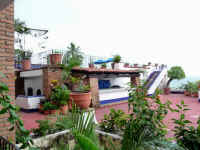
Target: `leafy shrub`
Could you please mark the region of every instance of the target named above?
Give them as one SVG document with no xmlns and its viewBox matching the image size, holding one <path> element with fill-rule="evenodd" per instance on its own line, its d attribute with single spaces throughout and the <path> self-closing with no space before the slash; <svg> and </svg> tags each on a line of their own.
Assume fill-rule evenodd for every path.
<svg viewBox="0 0 200 150">
<path fill-rule="evenodd" d="M 181 101 L 181 104 L 177 104 L 177 109 L 173 110 L 175 111 L 179 113 L 180 113 L 180 115 L 178 119 L 173 119 L 175 126 L 174 133 L 175 131 L 175 137 L 178 144 L 183 147 L 189 150 L 199 150 L 200 146 L 200 120 L 199 118 L 197 122 L 198 126 L 196 127 L 189 125 L 192 122 L 185 118 L 185 112 L 190 109 L 188 109 L 186 104 L 184 104 L 184 101 Z"/>
<path fill-rule="evenodd" d="M 159 93 L 156 91 L 155 95 L 151 96 L 147 96 L 147 92 L 144 86 L 139 85 L 141 86 L 136 87 L 132 87 L 130 91 L 129 96 L 130 97 L 128 101 L 129 103 L 129 108 L 131 111 L 130 117 L 126 125 L 122 142 L 122 150 L 128 150 L 126 149 L 132 150 L 139 149 L 147 142 L 154 141 L 162 139 L 164 139 L 167 132 L 166 127 L 163 122 L 163 120 L 167 114 L 170 108 L 170 103 L 168 100 L 166 103 L 162 103 L 158 95 Z"/>
<path fill-rule="evenodd" d="M 115 55 L 113 59 L 113 62 L 118 63 L 121 61 L 121 56 L 119 55 Z"/>
<path fill-rule="evenodd" d="M 51 100 L 55 102 L 58 106 L 65 105 L 66 105 L 69 100 L 70 91 L 65 87 L 57 86 L 52 90 L 51 96 Z"/>
<path fill-rule="evenodd" d="M 108 115 L 106 114 L 104 115 L 104 119 L 102 120 L 100 124 L 100 128 L 104 131 L 109 132 L 115 132 L 121 130 L 123 130 L 125 126 L 128 119 L 128 115 L 126 114 L 121 110 L 110 109 L 110 113 Z"/>
</svg>

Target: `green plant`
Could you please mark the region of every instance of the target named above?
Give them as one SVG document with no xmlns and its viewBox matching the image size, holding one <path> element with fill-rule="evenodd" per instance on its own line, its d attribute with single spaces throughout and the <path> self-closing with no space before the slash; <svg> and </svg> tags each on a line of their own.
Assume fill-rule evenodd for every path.
<svg viewBox="0 0 200 150">
<path fill-rule="evenodd" d="M 43 111 L 50 110 L 54 110 L 58 109 L 58 106 L 54 104 L 53 105 L 52 103 L 48 101 L 43 104 L 43 109 L 42 107 Z"/>
<path fill-rule="evenodd" d="M 169 71 L 168 69 L 168 75 L 169 79 L 167 83 L 167 87 L 169 87 L 169 83 L 170 84 L 172 80 L 176 79 L 179 80 L 185 78 L 185 74 L 183 69 L 179 66 L 173 66 L 175 67 L 171 67 Z"/>
<path fill-rule="evenodd" d="M 107 66 L 106 62 L 105 64 L 104 62 L 101 66 L 101 67 L 106 68 Z"/>
<path fill-rule="evenodd" d="M 38 137 L 45 136 L 49 134 L 51 134 L 55 132 L 54 129 L 54 125 L 50 122 L 52 121 L 46 120 L 39 120 L 35 121 L 39 124 L 39 127 L 32 130 L 34 134 L 34 137 Z"/>
<path fill-rule="evenodd" d="M 82 64 L 83 60 L 83 54 L 80 50 L 80 47 L 75 45 L 74 43 L 70 43 L 70 46 L 66 48 L 68 48 L 68 49 L 64 55 L 63 57 L 62 64 L 67 65 L 76 64 L 76 66 L 80 66 Z"/>
<path fill-rule="evenodd" d="M 68 103 L 69 99 L 70 91 L 64 86 L 65 87 L 57 86 L 54 88 L 53 89 L 51 95 L 51 100 L 55 102 L 58 106 L 66 105 Z"/>
<path fill-rule="evenodd" d="M 108 115 L 106 114 L 104 115 L 104 119 L 101 120 L 100 127 L 103 131 L 110 132 L 114 132 L 119 131 L 124 129 L 126 124 L 128 120 L 128 115 L 126 114 L 121 110 L 110 109 L 110 113 Z"/>
<path fill-rule="evenodd" d="M 70 78 L 70 82 L 71 82 L 73 86 L 74 84 L 74 88 L 72 90 L 75 92 L 89 92 L 90 91 L 90 87 L 87 83 L 86 85 L 83 80 L 87 77 L 85 76 L 79 77 L 75 77 L 71 76 Z"/>
<path fill-rule="evenodd" d="M 4 83 L 0 81 L 0 107 L 1 105 L 0 115 L 4 114 L 8 114 L 9 116 L 7 120 L 10 124 L 11 125 L 9 129 L 9 131 L 14 131 L 16 129 L 20 135 L 20 136 L 16 138 L 17 141 L 22 144 L 21 147 L 22 148 L 31 147 L 31 144 L 33 144 L 33 142 L 30 136 L 30 131 L 26 130 L 24 127 L 23 122 L 16 113 L 17 111 L 17 107 L 12 104 L 12 100 L 8 94 L 9 90 L 8 86 Z M 1 74 L 2 77 L 5 78 L 6 78 L 5 76 Z"/>
<path fill-rule="evenodd" d="M 166 127 L 163 122 L 163 120 L 168 112 L 170 108 L 170 103 L 168 100 L 166 103 L 162 103 L 158 95 L 159 94 L 156 90 L 156 93 L 152 96 L 147 96 L 147 92 L 143 85 L 138 85 L 140 86 L 135 87 L 132 85 L 129 93 L 129 97 L 130 97 L 128 101 L 129 103 L 129 108 L 131 111 L 130 117 L 126 125 L 122 142 L 122 150 L 134 150 L 141 149 L 142 146 L 143 148 L 144 143 L 152 141 L 157 140 L 163 139 L 167 132 Z"/>
<path fill-rule="evenodd" d="M 61 51 L 59 50 L 54 49 L 56 50 L 52 50 L 52 54 L 61 54 Z"/>
<path fill-rule="evenodd" d="M 121 61 L 121 56 L 119 55 L 115 55 L 113 59 L 113 62 L 118 63 Z"/>
<path fill-rule="evenodd" d="M 189 110 L 187 107 L 188 105 L 185 104 L 184 101 L 181 101 L 181 103 L 176 105 L 177 107 L 177 109 L 174 109 L 174 111 L 179 113 L 180 114 L 178 119 L 174 118 L 173 119 L 175 126 L 174 133 L 175 131 L 175 137 L 178 144 L 183 147 L 189 150 L 199 150 L 200 144 L 200 120 L 199 118 L 197 122 L 198 126 L 196 127 L 190 126 L 191 121 L 187 120 L 185 117 L 185 112 Z"/>
</svg>

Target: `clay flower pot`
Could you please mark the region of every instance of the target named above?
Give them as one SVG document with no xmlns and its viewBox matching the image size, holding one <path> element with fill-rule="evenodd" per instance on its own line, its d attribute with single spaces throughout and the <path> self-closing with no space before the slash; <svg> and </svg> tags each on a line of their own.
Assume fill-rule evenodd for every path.
<svg viewBox="0 0 200 150">
<path fill-rule="evenodd" d="M 60 107 L 60 112 L 63 114 L 67 114 L 68 110 L 68 105 L 64 105 Z"/>
<path fill-rule="evenodd" d="M 46 115 L 50 114 L 50 111 L 48 110 L 46 110 L 42 112 Z"/>
<path fill-rule="evenodd" d="M 170 95 L 170 88 L 164 88 L 164 94 L 168 95 L 169 93 Z"/>
<path fill-rule="evenodd" d="M 184 95 L 187 96 L 191 95 L 190 94 L 188 91 L 184 91 Z"/>
<path fill-rule="evenodd" d="M 50 64 L 53 65 L 60 64 L 61 62 L 62 55 L 60 54 L 50 54 Z"/>
<path fill-rule="evenodd" d="M 94 64 L 89 63 L 89 68 L 94 68 Z"/>
<path fill-rule="evenodd" d="M 50 110 L 50 114 L 59 114 L 60 112 L 61 111 L 57 109 L 55 110 Z"/>
<path fill-rule="evenodd" d="M 73 99 L 73 101 L 76 105 L 82 109 L 88 109 L 90 105 L 91 101 L 91 92 L 84 93 L 80 92 L 72 92 L 70 95 L 71 102 Z"/>
<path fill-rule="evenodd" d="M 28 59 L 24 59 L 26 60 L 22 60 L 22 69 L 25 70 L 30 70 L 31 68 L 31 61 Z"/>
</svg>

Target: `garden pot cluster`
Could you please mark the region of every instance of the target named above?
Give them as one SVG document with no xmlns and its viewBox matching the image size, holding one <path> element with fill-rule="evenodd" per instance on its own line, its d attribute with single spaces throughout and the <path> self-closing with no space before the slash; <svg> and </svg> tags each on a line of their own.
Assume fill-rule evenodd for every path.
<svg viewBox="0 0 200 150">
<path fill-rule="evenodd" d="M 189 82 L 184 85 L 183 84 L 184 94 L 185 96 L 196 97 L 198 97 L 199 85 L 199 81 L 195 82 Z"/>
</svg>

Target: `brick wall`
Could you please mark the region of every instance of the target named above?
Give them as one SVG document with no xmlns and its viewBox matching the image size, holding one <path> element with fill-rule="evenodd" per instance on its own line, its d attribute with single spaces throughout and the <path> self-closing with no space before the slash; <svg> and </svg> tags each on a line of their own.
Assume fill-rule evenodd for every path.
<svg viewBox="0 0 200 150">
<path fill-rule="evenodd" d="M 45 97 L 48 98 L 49 98 L 51 93 L 51 89 L 50 85 L 52 80 L 58 80 L 61 85 L 62 77 L 62 70 L 57 67 L 47 67 L 43 69 L 43 92 Z"/>
<path fill-rule="evenodd" d="M 14 72 L 14 59 L 13 61 L 14 55 L 14 8 L 14 4 L 13 0 L 1 0 L 0 5 L 0 72 L 4 73 L 6 75 L 7 79 L 0 77 L 0 80 L 7 84 L 9 86 L 10 90 L 9 94 L 14 101 L 15 97 L 15 91 Z M 8 124 L 6 121 L 8 115 L 0 115 L 0 136 L 3 136 L 9 139 L 14 139 L 14 132 L 9 132 L 8 129 Z"/>
</svg>

